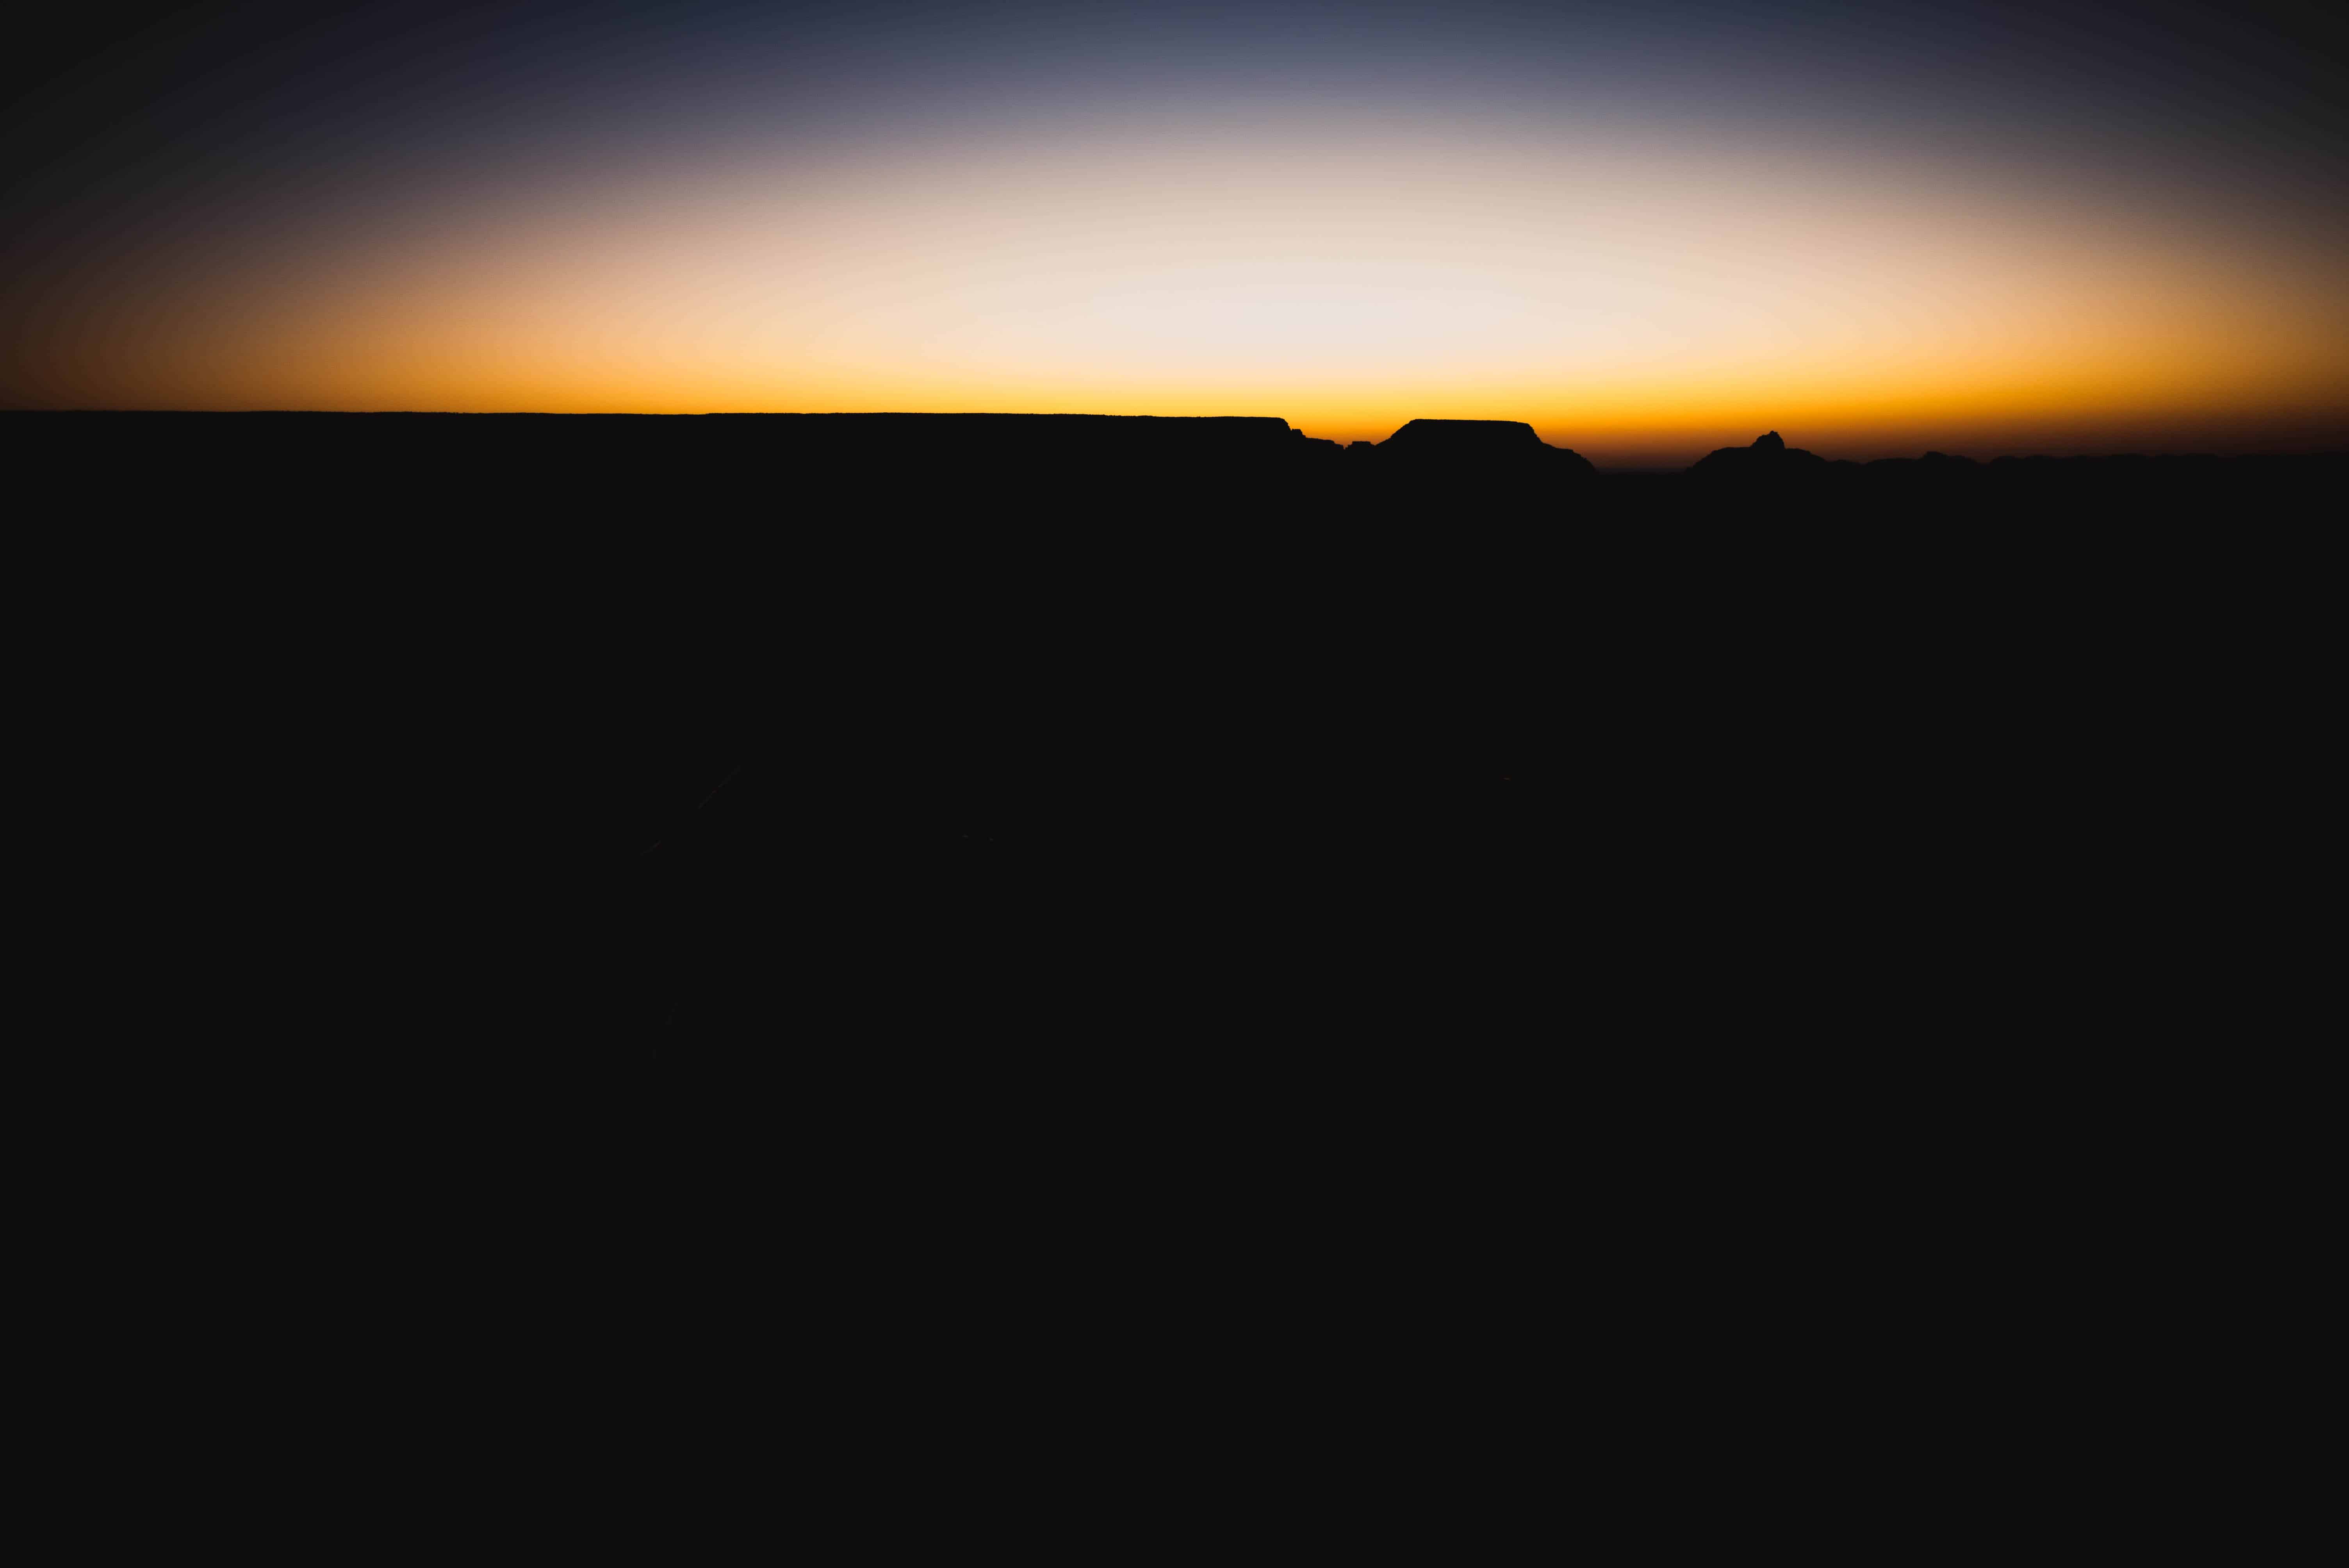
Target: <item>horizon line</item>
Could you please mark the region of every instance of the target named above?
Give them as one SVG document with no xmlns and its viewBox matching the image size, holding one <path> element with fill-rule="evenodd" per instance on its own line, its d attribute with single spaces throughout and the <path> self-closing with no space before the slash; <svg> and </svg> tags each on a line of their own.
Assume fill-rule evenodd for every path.
<svg viewBox="0 0 2349 1568">
<path fill-rule="evenodd" d="M 709 409 L 684 411 L 507 409 L 503 410 L 298 408 L 45 407 L 0 407 L 0 414 L 47 416 L 292 417 L 473 418 L 601 418 L 664 419 L 791 418 L 978 418 L 1206 420 L 1275 420 L 1302 437 L 1304 429 L 1280 415 L 1208 415 L 1106 414 L 1078 410 L 925 409 L 848 410 Z M 2120 458 L 2232 460 L 2239 459 L 2349 457 L 2349 442 L 2339 446 L 2281 451 L 2229 453 L 2209 450 L 2005 451 L 1981 459 L 1929 447 L 1916 456 L 1936 453 L 1981 463 L 2034 460 L 2097 460 Z M 1624 474 L 1670 474 L 1684 471 L 1691 464 L 1642 463 L 1592 464 L 1600 472 Z M 1423 418 L 1434 423 L 1513 424 L 1534 428 L 1526 419 L 1455 419 L 1416 415 L 1395 426 L 1395 430 Z M 1826 458 L 1827 461 L 1864 463 L 1913 459 L 1882 458 L 1861 459 Z M 1700 456 L 1751 444 L 1733 442 L 1704 449 Z M 1307 438 L 1346 449 L 1350 444 L 1330 438 Z M 1351 443 L 1378 447 L 1378 441 Z"/>
</svg>

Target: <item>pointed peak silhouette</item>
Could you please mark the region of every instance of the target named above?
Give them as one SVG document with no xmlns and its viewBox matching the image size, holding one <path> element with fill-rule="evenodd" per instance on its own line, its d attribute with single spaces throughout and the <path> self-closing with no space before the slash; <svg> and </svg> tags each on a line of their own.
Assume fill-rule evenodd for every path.
<svg viewBox="0 0 2349 1568">
<path fill-rule="evenodd" d="M 1781 482 L 1798 475 L 1809 475 L 1826 467 L 1825 460 L 1806 449 L 1788 448 L 1778 432 L 1774 430 L 1764 433 L 1748 446 L 1722 448 L 1699 461 L 1692 470 L 1699 474 L 1715 477 L 1736 475 L 1770 478 L 1771 482 Z"/>
</svg>

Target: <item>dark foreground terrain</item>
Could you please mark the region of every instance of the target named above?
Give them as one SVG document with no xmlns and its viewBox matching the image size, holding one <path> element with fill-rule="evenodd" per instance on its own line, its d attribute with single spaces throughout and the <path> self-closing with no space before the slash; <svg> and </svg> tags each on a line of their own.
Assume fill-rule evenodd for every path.
<svg viewBox="0 0 2349 1568">
<path fill-rule="evenodd" d="M 324 882 L 438 881 L 400 927 L 429 966 L 508 974 L 523 947 L 563 937 L 523 1028 L 564 1019 L 633 1031 L 893 1030 L 946 1003 L 979 1028 L 1309 1028 L 1305 1020 L 1198 1018 L 1169 972 L 1293 978 L 1307 949 L 1390 953 L 1402 930 L 1460 934 L 1485 962 L 1657 976 L 1657 1015 L 1778 974 L 1666 977 L 1675 960 L 1744 933 L 1801 960 L 1876 973 L 1928 909 L 1961 923 L 2003 965 L 2060 965 L 2101 907 L 2155 903 L 2225 870 L 2178 815 L 2230 768 L 2291 771 L 2319 734 L 2278 695 L 2320 660 L 2321 622 L 2305 608 L 2349 472 L 2338 458 L 1825 461 L 1767 437 L 1671 476 L 1607 476 L 1517 425 L 1414 422 L 1388 442 L 1342 450 L 1270 420 L 1004 416 L 604 417 L 10 415 L 0 420 L 12 468 L 45 478 L 19 528 L 97 555 L 173 630 L 143 662 L 162 767 L 318 817 Z M 1440 981 L 1447 1029 L 1479 1029 L 1474 968 Z M 1342 982 L 1358 998 L 1404 979 L 1383 962 Z M 1143 993 L 1112 978 L 1134 965 L 1158 975 Z M 987 1005 L 1016 978 L 1017 1018 Z"/>
</svg>

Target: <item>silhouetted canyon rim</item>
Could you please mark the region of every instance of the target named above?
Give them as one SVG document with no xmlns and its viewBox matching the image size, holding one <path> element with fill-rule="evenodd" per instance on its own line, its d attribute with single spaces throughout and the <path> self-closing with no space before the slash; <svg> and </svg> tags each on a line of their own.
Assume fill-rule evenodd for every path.
<svg viewBox="0 0 2349 1568">
<path fill-rule="evenodd" d="M 0 178 L 0 407 L 597 412 L 984 410 L 1279 417 L 1319 438 L 1382 440 L 1411 418 L 1517 420 L 1604 467 L 1680 466 L 1769 428 L 1831 457 L 2330 449 L 2349 439 L 2349 70 L 2339 15 L 2317 5 L 1840 3 L 1247 3 L 527 4 L 205 5 L 34 18 L 13 51 Z"/>
</svg>

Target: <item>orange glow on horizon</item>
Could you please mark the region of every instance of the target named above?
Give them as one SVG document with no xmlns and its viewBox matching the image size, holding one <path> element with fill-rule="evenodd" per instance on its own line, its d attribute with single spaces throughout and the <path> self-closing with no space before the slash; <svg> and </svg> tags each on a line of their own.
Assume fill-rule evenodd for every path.
<svg viewBox="0 0 2349 1568">
<path fill-rule="evenodd" d="M 1604 160 L 1384 143 L 1368 128 L 1275 155 L 1112 140 L 1086 150 L 991 147 L 952 160 L 869 152 L 817 180 L 754 158 L 730 168 L 389 205 L 361 224 L 285 226 L 267 250 L 189 247 L 171 259 L 169 287 L 60 282 L 51 292 L 8 402 L 28 407 L 585 412 L 982 411 L 1274 415 L 1319 438 L 1380 440 L 1411 417 L 1517 418 L 1606 465 L 1674 464 L 1772 427 L 1825 456 L 2297 445 L 2349 430 L 2349 278 L 2321 245 L 2256 250 L 2164 212 L 2084 213 L 1948 171 L 1931 203 L 1915 199 L 1920 175 L 1854 159 L 1795 178 L 1665 145 Z"/>
</svg>

